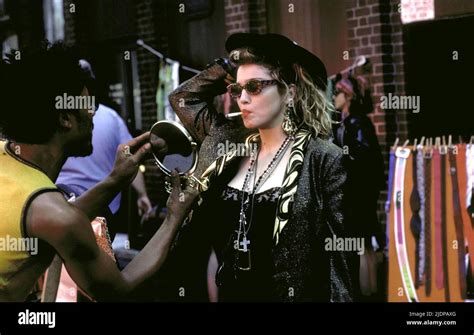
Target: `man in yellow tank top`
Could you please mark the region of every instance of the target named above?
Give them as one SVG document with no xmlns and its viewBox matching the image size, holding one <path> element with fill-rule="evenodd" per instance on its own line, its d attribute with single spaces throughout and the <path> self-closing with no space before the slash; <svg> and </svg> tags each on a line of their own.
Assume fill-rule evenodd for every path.
<svg viewBox="0 0 474 335">
<path fill-rule="evenodd" d="M 0 142 L 0 301 L 24 301 L 40 276 L 44 273 L 56 253 L 61 257 L 71 277 L 84 291 L 97 300 L 130 300 L 138 286 L 156 272 L 164 261 L 175 233 L 184 219 L 197 194 L 193 189 L 181 190 L 178 176 L 173 177 L 173 191 L 168 201 L 168 215 L 162 226 L 138 256 L 121 272 L 110 257 L 98 247 L 90 223 L 97 215 L 101 209 L 107 206 L 120 190 L 128 186 L 137 174 L 139 164 L 150 150 L 148 132 L 118 147 L 114 169 L 108 177 L 73 202 L 67 202 L 63 194 L 55 187 L 54 183 L 64 162 L 71 156 L 88 156 L 92 151 L 93 107 L 93 94 L 89 94 L 90 85 L 80 69 L 79 58 L 68 48 L 58 43 L 32 51 L 22 51 L 20 56 L 0 63 L 0 131 L 9 140 Z"/>
</svg>

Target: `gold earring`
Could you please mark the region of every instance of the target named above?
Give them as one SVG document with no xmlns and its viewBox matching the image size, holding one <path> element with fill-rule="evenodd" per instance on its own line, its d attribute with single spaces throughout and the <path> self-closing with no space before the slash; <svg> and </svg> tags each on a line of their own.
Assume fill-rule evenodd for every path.
<svg viewBox="0 0 474 335">
<path fill-rule="evenodd" d="M 293 99 L 290 99 L 287 105 L 287 108 L 284 113 L 284 119 L 282 124 L 282 128 L 285 133 L 290 136 L 292 136 L 296 133 L 297 127 L 296 123 L 293 120 L 292 114 L 294 114 L 294 106 Z"/>
</svg>

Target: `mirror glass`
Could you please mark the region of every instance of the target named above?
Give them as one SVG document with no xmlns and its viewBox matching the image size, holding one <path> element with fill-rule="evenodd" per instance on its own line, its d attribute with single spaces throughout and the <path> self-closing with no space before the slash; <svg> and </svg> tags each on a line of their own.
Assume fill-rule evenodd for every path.
<svg viewBox="0 0 474 335">
<path fill-rule="evenodd" d="M 164 120 L 154 124 L 150 131 L 150 142 L 152 146 L 152 150 L 156 163 L 165 174 L 170 175 L 173 170 L 177 169 L 181 175 L 189 175 L 195 170 L 197 163 L 197 155 L 196 144 L 183 126 L 177 122 Z"/>
</svg>

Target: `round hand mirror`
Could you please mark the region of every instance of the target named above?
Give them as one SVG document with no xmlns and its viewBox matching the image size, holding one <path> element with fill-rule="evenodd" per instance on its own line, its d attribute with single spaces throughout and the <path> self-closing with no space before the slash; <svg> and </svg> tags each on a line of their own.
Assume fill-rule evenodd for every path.
<svg viewBox="0 0 474 335">
<path fill-rule="evenodd" d="M 156 163 L 161 170 L 165 175 L 170 176 L 172 171 L 177 170 L 179 174 L 183 179 L 194 182 L 200 182 L 192 175 L 196 168 L 198 160 L 198 155 L 197 144 L 183 126 L 179 123 L 174 121 L 162 120 L 154 124 L 150 131 L 150 142 L 152 146 L 152 152 Z"/>
</svg>

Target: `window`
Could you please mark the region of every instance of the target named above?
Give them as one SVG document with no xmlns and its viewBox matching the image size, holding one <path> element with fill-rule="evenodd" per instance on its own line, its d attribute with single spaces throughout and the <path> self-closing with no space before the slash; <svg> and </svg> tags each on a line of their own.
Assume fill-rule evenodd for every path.
<svg viewBox="0 0 474 335">
<path fill-rule="evenodd" d="M 402 0 L 401 5 L 401 19 L 404 24 L 412 22 L 419 21 L 430 20 L 434 18 L 434 0 Z"/>
</svg>

